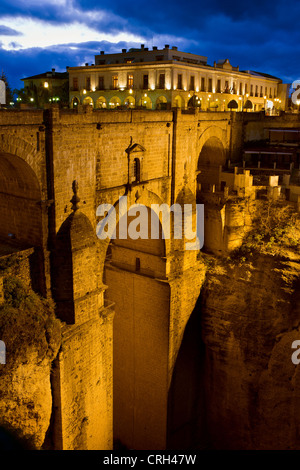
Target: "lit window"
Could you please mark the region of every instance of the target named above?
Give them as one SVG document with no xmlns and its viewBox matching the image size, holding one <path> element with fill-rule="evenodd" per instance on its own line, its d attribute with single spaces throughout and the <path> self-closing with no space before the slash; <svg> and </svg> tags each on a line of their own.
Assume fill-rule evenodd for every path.
<svg viewBox="0 0 300 470">
<path fill-rule="evenodd" d="M 133 74 L 132 76 L 131 74 L 127 76 L 127 88 L 132 88 L 133 86 Z"/>
<path fill-rule="evenodd" d="M 115 89 L 119 88 L 118 87 L 118 76 L 116 75 L 112 77 L 113 87 Z"/>
</svg>

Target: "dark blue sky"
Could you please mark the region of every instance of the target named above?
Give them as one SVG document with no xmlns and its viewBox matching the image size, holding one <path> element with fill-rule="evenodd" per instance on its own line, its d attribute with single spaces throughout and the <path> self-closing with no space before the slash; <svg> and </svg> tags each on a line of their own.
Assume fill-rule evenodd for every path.
<svg viewBox="0 0 300 470">
<path fill-rule="evenodd" d="M 0 9 L 0 63 L 12 88 L 22 88 L 21 78 L 40 73 L 55 67 L 57 71 L 64 71 L 67 65 L 72 66 L 94 63 L 94 56 L 101 50 L 108 52 L 121 52 L 121 48 L 138 47 L 142 44 L 150 48 L 154 45 L 160 48 L 167 44 L 188 52 L 197 53 L 208 57 L 208 63 L 213 65 L 214 60 L 229 58 L 233 66 L 239 65 L 241 70 L 253 70 L 265 72 L 282 78 L 288 84 L 300 78 L 300 2 L 295 1 L 288 4 L 283 0 L 251 0 L 245 1 L 193 0 L 153 0 L 149 2 L 129 2 L 105 0 L 100 1 L 66 0 L 1 0 Z"/>
</svg>

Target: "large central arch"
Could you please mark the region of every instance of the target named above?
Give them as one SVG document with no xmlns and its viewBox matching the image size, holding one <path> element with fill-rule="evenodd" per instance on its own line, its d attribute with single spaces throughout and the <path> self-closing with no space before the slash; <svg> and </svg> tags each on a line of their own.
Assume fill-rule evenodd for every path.
<svg viewBox="0 0 300 470">
<path fill-rule="evenodd" d="M 215 136 L 211 136 L 206 140 L 201 149 L 198 160 L 197 167 L 197 185 L 205 186 L 212 184 L 217 184 L 219 177 L 219 168 L 226 163 L 226 156 L 224 146 L 222 142 L 219 137 Z"/>
<path fill-rule="evenodd" d="M 107 286 L 106 299 L 115 303 L 115 312 L 113 334 L 113 429 L 115 448 L 142 449 L 164 449 L 166 445 L 167 433 L 168 370 L 169 332 L 169 312 L 170 296 L 169 285 L 166 281 L 165 241 L 161 237 L 157 239 L 115 239 L 110 242 L 104 273 L 104 281 Z M 158 216 L 148 207 L 148 225 L 150 229 L 150 219 Z M 127 227 L 133 220 L 127 217 Z"/>
</svg>

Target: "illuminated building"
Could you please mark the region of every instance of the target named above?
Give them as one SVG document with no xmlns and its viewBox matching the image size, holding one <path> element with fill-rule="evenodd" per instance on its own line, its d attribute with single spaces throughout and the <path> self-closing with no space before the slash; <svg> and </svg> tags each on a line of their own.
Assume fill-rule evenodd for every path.
<svg viewBox="0 0 300 470">
<path fill-rule="evenodd" d="M 102 50 L 100 54 L 95 56 L 95 64 L 68 68 L 70 80 L 70 106 L 75 108 L 79 104 L 89 104 L 96 108 L 108 108 L 112 109 L 141 107 L 149 109 L 169 109 L 173 107 L 187 108 L 197 106 L 204 110 L 219 111 L 227 111 L 229 102 L 234 104 L 232 108 L 238 111 L 245 109 L 249 111 L 258 111 L 265 109 L 272 113 L 286 109 L 287 95 L 288 86 L 280 79 L 267 74 L 250 71 L 240 71 L 238 67 L 233 67 L 227 59 L 215 62 L 213 66 L 207 64 L 207 57 L 179 51 L 177 47 L 170 48 L 168 44 L 161 50 L 154 46 L 151 51 L 143 45 L 138 49 L 122 49 L 122 53 L 106 54 Z"/>
</svg>

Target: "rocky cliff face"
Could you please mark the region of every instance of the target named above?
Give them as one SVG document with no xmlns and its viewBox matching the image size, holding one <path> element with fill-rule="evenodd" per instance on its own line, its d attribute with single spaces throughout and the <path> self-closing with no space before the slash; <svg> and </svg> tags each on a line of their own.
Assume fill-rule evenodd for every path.
<svg viewBox="0 0 300 470">
<path fill-rule="evenodd" d="M 202 336 L 206 347 L 205 358 L 205 384 L 207 423 L 212 447 L 219 449 L 299 449 L 300 417 L 299 399 L 300 395 L 300 365 L 294 365 L 291 359 L 293 340 L 300 340 L 300 257 L 295 251 L 282 254 L 272 255 L 271 253 L 254 251 L 249 256 L 234 260 L 230 259 L 211 259 L 213 265 L 209 268 L 201 296 L 202 312 Z"/>
<path fill-rule="evenodd" d="M 51 365 L 60 345 L 60 322 L 55 318 L 53 305 L 40 297 L 31 290 L 29 272 L 25 275 L 29 268 L 27 257 L 17 257 L 13 259 L 1 259 L 0 272 L 3 286 L 2 293 L 2 302 L 0 302 L 0 337 L 6 346 L 6 364 L 0 364 L 0 448 L 15 447 L 38 449 L 43 445 L 50 422 L 52 410 L 52 396 L 50 380 Z M 21 278 L 16 275 L 22 271 Z"/>
</svg>

